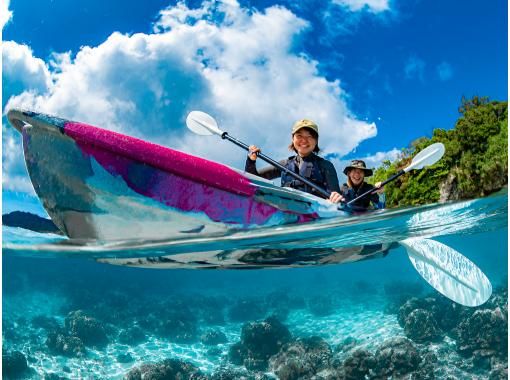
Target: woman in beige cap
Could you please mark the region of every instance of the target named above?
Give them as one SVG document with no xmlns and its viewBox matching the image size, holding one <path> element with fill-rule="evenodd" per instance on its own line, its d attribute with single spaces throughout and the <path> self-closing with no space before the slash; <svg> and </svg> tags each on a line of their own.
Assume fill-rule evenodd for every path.
<svg viewBox="0 0 510 380">
<path fill-rule="evenodd" d="M 280 162 L 283 166 L 307 179 L 331 194 L 329 200 L 334 203 L 338 203 L 342 200 L 336 171 L 332 163 L 318 156 L 319 148 L 318 143 L 319 135 L 318 126 L 312 121 L 307 119 L 303 119 L 296 122 L 292 128 L 292 141 L 288 148 L 296 153 L 296 154 Z M 257 146 L 250 146 L 248 155 L 245 166 L 245 171 L 262 177 L 268 179 L 273 179 L 281 176 L 281 185 L 297 189 L 322 197 L 324 196 L 310 186 L 277 168 L 272 166 L 257 170 L 256 165 L 257 153 L 261 151 Z"/>
<path fill-rule="evenodd" d="M 365 177 L 370 177 L 373 173 L 372 169 L 367 168 L 365 162 L 361 160 L 352 160 L 350 165 L 345 168 L 343 172 L 347 177 L 347 183 L 343 184 L 340 190 L 342 197 L 342 201 L 348 202 L 369 191 L 375 188 L 379 188 L 379 189 L 372 193 L 352 203 L 350 206 L 354 211 L 366 211 L 372 203 L 373 207 L 379 209 L 384 207 L 384 196 L 380 197 L 380 195 L 384 190 L 384 188 L 380 188 L 381 183 L 379 182 L 374 185 L 370 185 L 364 181 Z"/>
</svg>

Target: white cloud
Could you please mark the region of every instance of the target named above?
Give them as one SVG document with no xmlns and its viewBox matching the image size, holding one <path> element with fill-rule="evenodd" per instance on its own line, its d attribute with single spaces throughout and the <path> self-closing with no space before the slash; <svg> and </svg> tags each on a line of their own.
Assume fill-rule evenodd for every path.
<svg viewBox="0 0 510 380">
<path fill-rule="evenodd" d="M 318 8 L 317 2 L 307 1 L 309 11 L 319 13 L 320 15 L 324 32 L 319 38 L 319 43 L 333 50 L 337 49 L 338 42 L 338 38 L 348 35 L 352 35 L 356 33 L 364 20 L 370 19 L 371 23 L 375 22 L 381 25 L 386 25 L 398 21 L 400 17 L 398 10 L 391 7 L 389 0 L 333 0 L 327 1 L 323 8 Z M 337 63 L 333 62 L 320 62 L 323 64 L 331 64 L 337 67 Z"/>
<path fill-rule="evenodd" d="M 0 25 L 2 30 L 3 30 L 5 25 L 12 19 L 13 12 L 9 10 L 10 2 L 10 0 L 2 0 L 0 3 Z"/>
<path fill-rule="evenodd" d="M 3 107 L 8 99 L 12 96 L 20 94 L 26 91 L 30 91 L 37 94 L 47 93 L 51 85 L 51 78 L 49 69 L 43 60 L 34 57 L 30 48 L 25 45 L 20 45 L 11 41 L 5 41 L 2 45 L 2 87 Z"/>
<path fill-rule="evenodd" d="M 356 12 L 365 9 L 369 10 L 370 12 L 377 13 L 387 11 L 390 9 L 389 0 L 334 0 L 333 3 L 334 3 L 348 7 L 350 10 Z"/>
<path fill-rule="evenodd" d="M 404 67 L 405 77 L 408 79 L 413 79 L 418 78 L 422 83 L 424 80 L 424 74 L 426 63 L 421 59 L 415 56 L 410 56 L 407 60 Z"/>
<path fill-rule="evenodd" d="M 4 41 L 2 48 L 2 106 L 4 106 L 8 99 L 17 95 L 31 98 L 48 92 L 52 84 L 50 71 L 45 63 L 40 59 L 34 57 L 29 47 L 25 45 L 20 45 L 10 41 Z M 18 191 L 33 193 L 32 187 L 26 173 L 25 165 L 23 159 L 23 151 L 19 134 L 13 128 L 2 125 L 2 178 L 3 188 Z M 5 116 L 1 119 L 5 122 Z"/>
<path fill-rule="evenodd" d="M 23 149 L 21 145 L 19 134 L 12 128 L 5 128 L 3 125 L 2 130 L 2 181 L 3 189 L 17 191 L 34 194 L 34 191 L 26 172 L 25 164 L 23 158 Z"/>
<path fill-rule="evenodd" d="M 357 120 L 349 111 L 340 81 L 329 81 L 319 74 L 316 61 L 292 52 L 294 39 L 308 27 L 308 23 L 284 8 L 275 6 L 262 12 L 244 9 L 235 1 L 218 3 L 206 2 L 199 9 L 189 9 L 183 4 L 163 10 L 152 34 L 137 34 L 130 36 L 113 33 L 101 46 L 83 47 L 74 57 L 69 53 L 57 54 L 49 67 L 50 75 L 41 67 L 41 80 L 23 84 L 28 88 L 37 81 L 36 91 L 28 91 L 10 98 L 7 107 L 23 107 L 119 131 L 242 168 L 246 154 L 236 147 L 215 137 L 197 137 L 185 129 L 184 121 L 189 110 L 198 109 L 211 113 L 220 123 L 220 127 L 241 140 L 261 146 L 266 153 L 278 159 L 289 155 L 287 148 L 292 123 L 299 118 L 310 118 L 320 125 L 320 147 L 327 152 L 336 152 L 342 155 L 352 150 L 364 139 L 375 136 L 377 132 L 375 124 Z M 41 91 L 41 84 L 50 86 L 48 91 Z"/>
<path fill-rule="evenodd" d="M 437 73 L 440 80 L 442 81 L 446 81 L 452 78 L 453 74 L 453 70 L 451 65 L 450 64 L 446 62 L 441 62 L 436 68 Z"/>
</svg>

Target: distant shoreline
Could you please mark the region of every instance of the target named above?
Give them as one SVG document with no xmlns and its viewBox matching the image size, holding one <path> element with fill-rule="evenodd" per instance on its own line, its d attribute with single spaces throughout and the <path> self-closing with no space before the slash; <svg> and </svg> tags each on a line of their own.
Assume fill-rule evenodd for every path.
<svg viewBox="0 0 510 380">
<path fill-rule="evenodd" d="M 22 228 L 41 233 L 52 233 L 61 235 L 63 234 L 51 219 L 44 218 L 32 213 L 28 212 L 19 211 L 15 211 L 2 215 L 2 224 L 6 226 L 13 227 L 17 227 Z"/>
</svg>

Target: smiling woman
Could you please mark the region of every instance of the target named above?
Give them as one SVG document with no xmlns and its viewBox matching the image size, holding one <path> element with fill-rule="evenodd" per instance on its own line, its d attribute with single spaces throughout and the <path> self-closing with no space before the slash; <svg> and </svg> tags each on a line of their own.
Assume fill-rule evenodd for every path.
<svg viewBox="0 0 510 380">
<path fill-rule="evenodd" d="M 260 171 L 256 169 L 255 163 L 258 154 L 262 151 L 254 145 L 250 146 L 248 155 L 245 166 L 245 170 L 249 173 L 257 175 L 267 179 L 273 179 L 281 176 L 281 185 L 284 187 L 289 187 L 301 190 L 319 196 L 324 197 L 324 192 L 319 192 L 316 187 L 320 188 L 325 190 L 325 194 L 329 194 L 329 200 L 337 204 L 340 200 L 338 180 L 335 168 L 330 162 L 318 156 L 319 148 L 318 144 L 319 138 L 319 130 L 317 124 L 310 120 L 303 119 L 296 122 L 292 128 L 292 141 L 288 148 L 297 154 L 279 162 L 284 167 L 289 171 L 283 171 L 277 167 L 271 167 L 265 168 Z M 316 185 L 317 186 L 313 187 L 292 175 L 289 173 L 298 173 L 300 176 Z"/>
</svg>

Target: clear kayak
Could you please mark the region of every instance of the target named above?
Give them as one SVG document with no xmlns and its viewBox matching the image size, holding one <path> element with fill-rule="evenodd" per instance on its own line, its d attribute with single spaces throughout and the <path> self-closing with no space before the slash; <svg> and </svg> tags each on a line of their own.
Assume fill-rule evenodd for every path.
<svg viewBox="0 0 510 380">
<path fill-rule="evenodd" d="M 118 133 L 81 123 L 30 111 L 10 110 L 7 119 L 22 134 L 25 161 L 34 189 L 52 220 L 69 238 L 109 241 L 114 240 L 176 238 L 193 234 L 223 233 L 228 231 L 306 222 L 321 218 L 348 215 L 326 200 L 297 190 L 276 186 L 271 182 L 216 162 L 208 160 Z"/>
</svg>

